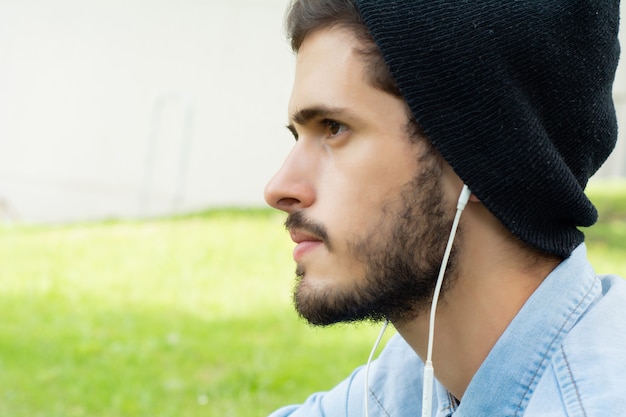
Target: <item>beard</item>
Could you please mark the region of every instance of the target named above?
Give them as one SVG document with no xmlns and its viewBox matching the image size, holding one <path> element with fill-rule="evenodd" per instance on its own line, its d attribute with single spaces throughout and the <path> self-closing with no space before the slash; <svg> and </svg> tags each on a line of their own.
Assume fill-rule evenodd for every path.
<svg viewBox="0 0 626 417">
<path fill-rule="evenodd" d="M 305 278 L 306 270 L 299 264 L 296 270 L 297 280 L 294 292 L 294 304 L 299 315 L 313 325 L 328 325 L 340 322 L 375 321 L 387 319 L 396 324 L 411 320 L 429 308 L 454 216 L 453 207 L 445 204 L 442 191 L 440 167 L 434 165 L 423 169 L 413 180 L 403 186 L 398 198 L 383 206 L 380 218 L 364 236 L 352 238 L 348 245 L 348 254 L 362 264 L 364 272 L 362 277 L 354 277 L 350 286 L 341 288 L 330 286 L 320 288 L 310 284 Z M 319 236 L 323 236 L 327 248 L 332 251 L 328 236 L 323 226 L 305 219 L 301 212 L 295 212 L 289 216 L 286 223 L 287 227 L 297 227 L 313 231 Z M 449 259 L 442 296 L 449 284 L 455 269 L 457 251 L 454 247 Z"/>
</svg>

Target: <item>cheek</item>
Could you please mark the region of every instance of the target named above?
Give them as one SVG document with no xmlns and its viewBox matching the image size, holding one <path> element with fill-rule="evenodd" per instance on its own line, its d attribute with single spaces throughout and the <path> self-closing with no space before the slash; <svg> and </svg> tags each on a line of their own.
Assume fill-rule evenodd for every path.
<svg viewBox="0 0 626 417">
<path fill-rule="evenodd" d="M 388 137 L 372 135 L 367 136 L 363 135 L 357 137 L 345 147 L 328 154 L 321 163 L 316 186 L 317 205 L 310 214 L 324 223 L 334 244 L 340 241 L 352 241 L 372 234 L 375 228 L 380 226 L 385 214 L 386 207 L 393 207 L 398 200 L 405 185 L 413 180 L 418 170 L 417 154 L 419 150 L 407 141 L 399 139 L 400 133 L 395 137 Z"/>
<path fill-rule="evenodd" d="M 359 163 L 357 158 L 351 159 L 337 172 L 335 177 L 336 185 L 344 190 L 348 199 L 361 210 L 369 211 L 380 211 L 383 205 L 395 200 L 405 185 L 414 179 L 417 169 L 416 157 L 411 156 L 410 148 L 403 153 L 398 152 L 393 153 L 383 149 L 379 151 L 374 151 L 370 158 L 372 162 L 368 164 Z"/>
<path fill-rule="evenodd" d="M 328 181 L 323 196 L 319 196 L 330 202 L 324 209 L 330 234 L 342 240 L 353 242 L 376 233 L 376 229 L 380 227 L 384 219 L 388 217 L 387 211 L 393 210 L 400 198 L 400 194 L 408 182 L 413 181 L 413 176 L 388 166 L 381 166 L 375 169 L 338 174 Z"/>
</svg>

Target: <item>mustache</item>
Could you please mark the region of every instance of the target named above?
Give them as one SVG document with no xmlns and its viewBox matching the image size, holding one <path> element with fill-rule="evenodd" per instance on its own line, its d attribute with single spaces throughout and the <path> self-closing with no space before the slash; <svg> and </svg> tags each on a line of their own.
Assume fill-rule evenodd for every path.
<svg viewBox="0 0 626 417">
<path fill-rule="evenodd" d="M 289 214 L 285 222 L 285 227 L 287 230 L 294 229 L 299 229 L 313 235 L 323 241 L 329 250 L 332 249 L 327 230 L 323 225 L 312 220 L 306 218 L 304 214 L 300 211 L 296 211 Z"/>
</svg>

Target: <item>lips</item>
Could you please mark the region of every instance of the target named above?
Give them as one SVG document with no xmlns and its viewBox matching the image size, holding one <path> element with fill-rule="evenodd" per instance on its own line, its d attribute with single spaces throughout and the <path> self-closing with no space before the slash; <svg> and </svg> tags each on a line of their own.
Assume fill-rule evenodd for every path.
<svg viewBox="0 0 626 417">
<path fill-rule="evenodd" d="M 290 229 L 289 231 L 291 238 L 296 244 L 293 253 L 293 257 L 296 262 L 300 262 L 305 256 L 323 244 L 323 240 L 316 236 L 300 229 Z"/>
<path fill-rule="evenodd" d="M 318 237 L 314 235 L 300 229 L 290 229 L 289 231 L 291 238 L 294 242 L 298 244 L 304 242 L 311 241 L 315 241 L 320 242 L 323 240 Z"/>
</svg>

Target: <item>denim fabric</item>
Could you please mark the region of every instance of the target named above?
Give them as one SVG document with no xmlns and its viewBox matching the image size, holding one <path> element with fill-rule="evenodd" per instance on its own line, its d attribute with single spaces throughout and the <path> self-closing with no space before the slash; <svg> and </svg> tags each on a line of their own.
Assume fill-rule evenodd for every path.
<svg viewBox="0 0 626 417">
<path fill-rule="evenodd" d="M 433 416 L 442 417 L 522 416 L 565 417 L 626 416 L 626 281 L 616 276 L 596 276 L 586 258 L 584 243 L 553 271 L 529 299 L 502 335 L 469 384 L 460 405 L 436 380 L 436 403 L 433 407 Z M 399 335 L 394 335 L 370 369 L 369 413 L 371 417 L 415 417 L 421 415 L 421 394 L 423 363 Z M 366 370 L 362 367 L 355 370 L 352 375 L 330 391 L 313 395 L 303 405 L 284 407 L 269 417 L 332 417 L 363 416 L 364 376 Z"/>
</svg>

